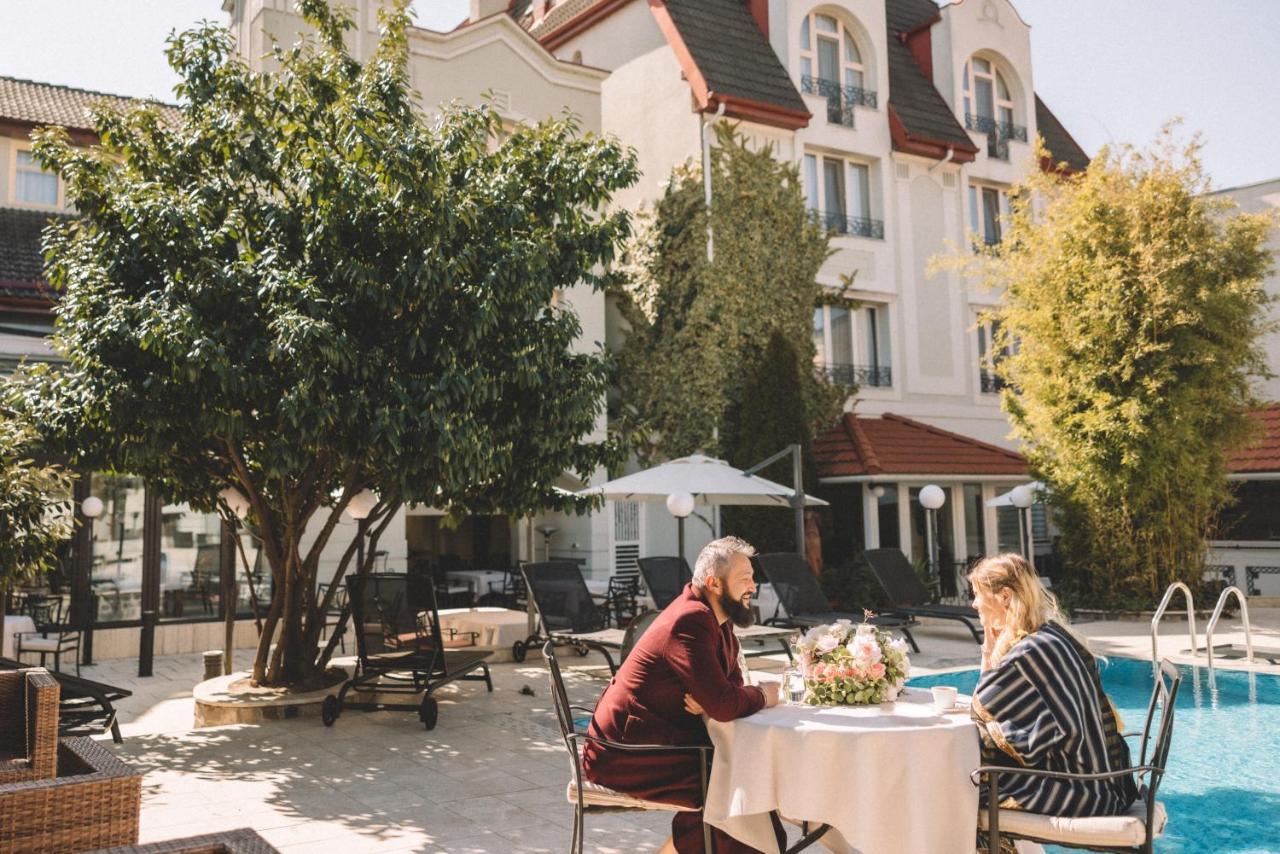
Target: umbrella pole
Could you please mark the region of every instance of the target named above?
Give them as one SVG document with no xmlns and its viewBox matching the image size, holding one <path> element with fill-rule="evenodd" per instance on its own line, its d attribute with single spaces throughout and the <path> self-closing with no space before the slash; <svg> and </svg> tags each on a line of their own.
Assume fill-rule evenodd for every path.
<svg viewBox="0 0 1280 854">
<path fill-rule="evenodd" d="M 805 497 L 801 451 L 801 445 L 793 444 L 789 447 L 792 457 L 794 493 L 792 499 L 795 517 L 796 551 L 803 558 L 807 558 L 806 549 L 805 521 L 804 516 Z"/>
</svg>

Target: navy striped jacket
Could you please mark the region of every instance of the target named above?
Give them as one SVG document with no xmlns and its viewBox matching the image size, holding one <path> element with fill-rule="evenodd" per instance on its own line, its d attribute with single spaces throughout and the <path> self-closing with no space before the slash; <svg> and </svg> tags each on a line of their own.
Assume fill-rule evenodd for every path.
<svg viewBox="0 0 1280 854">
<path fill-rule="evenodd" d="M 1102 688 L 1097 666 L 1091 654 L 1061 626 L 1051 621 L 1036 632 L 1017 641 L 998 666 L 981 675 L 971 707 L 983 741 L 983 763 L 1076 773 L 1097 773 L 1130 767 L 1129 751 L 1119 732 L 1115 710 Z M 1014 776 L 1001 777 L 1000 791 L 1001 805 L 1057 816 L 1115 815 L 1126 812 L 1138 795 L 1132 776 L 1126 774 L 1103 781 L 1073 781 Z"/>
</svg>

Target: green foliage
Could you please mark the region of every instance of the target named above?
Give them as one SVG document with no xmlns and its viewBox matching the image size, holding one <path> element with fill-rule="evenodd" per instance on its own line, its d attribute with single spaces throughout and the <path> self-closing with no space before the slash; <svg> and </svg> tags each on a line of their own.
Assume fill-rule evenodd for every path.
<svg viewBox="0 0 1280 854">
<path fill-rule="evenodd" d="M 72 535 L 71 495 L 73 483 L 71 475 L 59 466 L 36 463 L 32 456 L 38 439 L 33 430 L 13 419 L 0 417 L 0 605 L 3 601 L 3 592 L 10 583 L 22 581 L 54 568 L 58 548 Z"/>
<path fill-rule="evenodd" d="M 1263 245 L 1270 222 L 1262 216 L 1229 215 L 1230 204 L 1210 196 L 1198 157 L 1198 139 L 1180 148 L 1168 128 L 1152 151 L 1103 150 L 1084 174 L 1064 179 L 1037 171 L 1017 190 L 1004 243 L 987 253 L 957 260 L 993 287 L 1004 288 L 1004 300 L 992 314 L 1001 323 L 1002 344 L 1016 344 L 1016 352 L 997 367 L 1010 384 L 1002 400 L 1038 478 L 1049 484 L 1067 570 L 1074 574 L 1081 604 L 1135 596 L 1150 603 L 1174 579 L 1198 585 L 1212 523 L 1230 496 L 1225 476 L 1228 456 L 1249 439 L 1250 377 L 1267 374 L 1259 337 L 1269 328 L 1263 280 L 1271 259 Z"/>
<path fill-rule="evenodd" d="M 55 340 L 68 365 L 34 370 L 22 378 L 13 397 L 80 463 L 143 475 L 174 499 L 209 510 L 219 490 L 232 485 L 248 496 L 276 585 L 254 675 L 278 683 L 310 677 L 325 604 L 314 597 L 319 556 L 352 494 L 373 487 L 382 499 L 370 522 L 385 521 L 403 501 L 423 502 L 456 513 L 523 513 L 542 506 L 579 507 L 551 490 L 557 475 L 617 464 L 626 450 L 616 437 L 591 442 L 612 373 L 604 354 L 578 348 L 579 319 L 556 299 L 564 288 L 596 286 L 630 228 L 626 212 L 602 214 L 612 193 L 636 180 L 635 159 L 615 142 L 583 135 L 572 118 L 517 128 L 504 139 L 498 117 L 487 109 L 452 108 L 429 124 L 417 111 L 408 78 L 407 0 L 392 4 L 376 54 L 362 67 L 343 44 L 351 21 L 323 0 L 303 0 L 299 6 L 317 36 L 276 54 L 276 73 L 254 73 L 234 54 L 229 32 L 208 25 L 172 38 L 167 57 L 180 76 L 181 119 L 168 123 L 152 108 L 96 115 L 101 147 L 77 150 L 60 130 L 42 131 L 35 148 L 40 162 L 63 176 L 80 218 L 47 234 L 48 278 L 62 291 Z M 264 670 L 276 620 L 282 624 L 280 652 Z M 304 552 L 299 541 L 313 516 L 322 524 Z"/>
<path fill-rule="evenodd" d="M 864 560 L 850 557 L 825 566 L 821 576 L 823 592 L 833 604 L 833 609 L 842 612 L 857 613 L 864 609 L 876 611 L 887 604 L 885 593 Z"/>
<path fill-rule="evenodd" d="M 623 420 L 649 432 L 653 440 L 645 452 L 671 458 L 701 451 L 724 456 L 751 421 L 760 416 L 758 376 L 768 344 L 777 333 L 800 365 L 811 365 L 814 355 L 811 329 L 813 309 L 823 295 L 815 276 L 828 254 L 826 233 L 808 218 L 796 169 L 775 159 L 771 146 L 752 147 L 730 124 L 720 124 L 711 160 L 713 190 L 710 216 L 714 239 L 714 263 L 706 261 L 707 217 L 701 173 L 690 168 L 678 170 L 630 248 L 628 281 L 621 290 L 623 310 L 632 329 L 620 358 L 620 384 L 626 409 Z M 831 421 L 849 390 L 835 387 L 811 370 L 797 370 L 793 373 L 802 429 L 767 453 L 777 451 L 787 442 L 808 441 L 815 429 Z"/>
</svg>

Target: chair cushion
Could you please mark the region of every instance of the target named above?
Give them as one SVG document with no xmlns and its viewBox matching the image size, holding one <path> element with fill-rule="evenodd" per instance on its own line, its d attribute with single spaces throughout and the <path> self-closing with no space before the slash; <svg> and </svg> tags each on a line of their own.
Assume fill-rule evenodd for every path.
<svg viewBox="0 0 1280 854">
<path fill-rule="evenodd" d="M 19 646 L 21 651 L 48 652 L 55 652 L 66 648 L 62 646 L 63 642 L 59 635 L 54 634 L 46 638 L 38 635 L 25 635 L 19 638 Z"/>
<path fill-rule="evenodd" d="M 1118 846 L 1144 844 L 1146 837 L 1146 802 L 1140 799 L 1124 814 L 1113 816 L 1085 817 L 1061 817 L 1034 813 L 1013 809 L 1000 809 L 999 814 L 1000 832 L 1066 844 Z M 1152 839 L 1162 836 L 1167 818 L 1165 808 L 1157 800 L 1154 811 Z M 988 825 L 986 809 L 979 813 L 979 828 L 985 830 Z"/>
<path fill-rule="evenodd" d="M 641 799 L 608 788 L 584 779 L 583 784 L 583 801 L 584 805 L 609 807 L 669 811 L 697 811 L 694 808 Z M 567 800 L 573 804 L 577 804 L 577 789 L 572 778 L 567 785 L 566 794 Z"/>
</svg>

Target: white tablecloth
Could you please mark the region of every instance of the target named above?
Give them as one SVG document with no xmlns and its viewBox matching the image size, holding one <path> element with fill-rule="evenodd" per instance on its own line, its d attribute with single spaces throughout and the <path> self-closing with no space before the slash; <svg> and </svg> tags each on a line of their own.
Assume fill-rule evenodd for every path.
<svg viewBox="0 0 1280 854">
<path fill-rule="evenodd" d="M 14 635 L 18 633 L 35 632 L 36 626 L 32 618 L 24 615 L 5 615 L 3 629 L 4 633 L 0 648 L 3 657 L 13 659 L 15 655 L 16 644 Z"/>
<path fill-rule="evenodd" d="M 474 597 L 478 598 L 492 592 L 500 595 L 503 591 L 507 573 L 494 570 L 461 570 L 448 572 L 444 575 L 449 581 L 464 585 L 469 589 Z"/>
<path fill-rule="evenodd" d="M 765 853 L 778 850 L 768 813 L 776 808 L 783 817 L 832 825 L 823 840 L 831 850 L 864 854 L 900 854 L 907 851 L 934 854 L 973 854 L 975 843 L 979 793 L 967 775 L 980 764 L 978 735 L 966 712 L 939 715 L 933 712 L 930 691 L 908 688 L 896 703 L 869 707 L 820 707 L 781 705 L 729 723 L 707 722 L 715 751 L 708 798 L 707 821 Z"/>
<path fill-rule="evenodd" d="M 461 632 L 477 632 L 476 645 L 483 647 L 510 648 L 516 641 L 523 641 L 529 635 L 529 622 L 527 612 L 493 607 L 481 607 L 466 609 L 444 609 L 439 612 L 441 629 L 454 629 Z"/>
</svg>

